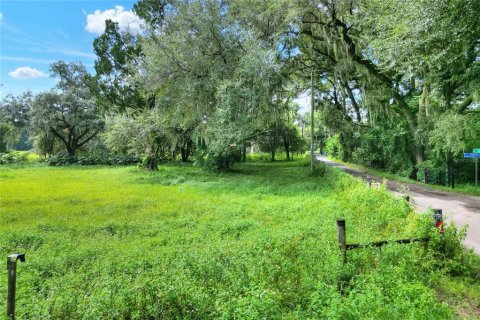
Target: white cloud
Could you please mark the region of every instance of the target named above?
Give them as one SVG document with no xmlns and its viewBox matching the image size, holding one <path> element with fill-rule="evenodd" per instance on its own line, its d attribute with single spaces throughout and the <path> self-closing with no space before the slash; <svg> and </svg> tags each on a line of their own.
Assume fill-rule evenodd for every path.
<svg viewBox="0 0 480 320">
<path fill-rule="evenodd" d="M 0 12 L 0 24 L 3 20 L 3 14 L 4 13 Z"/>
<path fill-rule="evenodd" d="M 15 79 L 21 79 L 21 80 L 37 78 L 45 77 L 49 76 L 43 72 L 33 68 L 26 66 L 22 67 L 19 67 L 13 71 L 8 73 L 10 77 L 14 78 Z"/>
<path fill-rule="evenodd" d="M 39 63 L 50 64 L 56 61 L 54 60 L 44 59 L 40 59 L 27 57 L 7 56 L 0 56 L 0 62 L 1 60 L 8 61 L 27 62 L 35 63 Z"/>
<path fill-rule="evenodd" d="M 85 26 L 85 30 L 91 33 L 102 34 L 105 29 L 105 21 L 108 19 L 118 23 L 120 30 L 124 31 L 128 31 L 133 34 L 137 34 L 141 32 L 142 20 L 131 11 L 126 11 L 124 7 L 118 5 L 113 9 L 108 9 L 104 11 L 96 10 L 92 13 L 87 15 L 87 22 Z"/>
<path fill-rule="evenodd" d="M 58 52 L 63 54 L 65 55 L 78 57 L 91 59 L 95 59 L 97 56 L 94 54 L 84 52 L 73 50 L 58 50 L 53 52 Z"/>
</svg>

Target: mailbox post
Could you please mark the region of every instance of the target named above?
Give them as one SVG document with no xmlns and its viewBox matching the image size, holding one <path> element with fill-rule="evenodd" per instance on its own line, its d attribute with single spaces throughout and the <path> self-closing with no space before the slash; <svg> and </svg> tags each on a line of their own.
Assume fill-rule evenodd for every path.
<svg viewBox="0 0 480 320">
<path fill-rule="evenodd" d="M 438 229 L 439 233 L 442 234 L 443 232 L 443 213 L 442 209 L 433 209 L 433 217 L 435 225 Z"/>
</svg>

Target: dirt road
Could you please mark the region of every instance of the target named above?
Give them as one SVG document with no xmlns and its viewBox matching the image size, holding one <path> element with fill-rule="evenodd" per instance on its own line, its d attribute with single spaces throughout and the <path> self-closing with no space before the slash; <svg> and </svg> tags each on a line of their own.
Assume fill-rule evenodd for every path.
<svg viewBox="0 0 480 320">
<path fill-rule="evenodd" d="M 438 208 L 443 209 L 445 222 L 454 222 L 459 228 L 468 224 L 467 235 L 464 244 L 467 248 L 472 248 L 476 253 L 480 255 L 480 197 L 464 195 L 456 193 L 441 191 L 433 189 L 417 184 L 391 181 L 387 181 L 387 188 L 394 193 L 398 195 L 404 195 L 409 194 L 412 201 L 416 207 L 417 211 L 424 212 L 429 208 Z M 336 167 L 354 176 L 360 177 L 366 180 L 382 182 L 382 178 L 374 176 L 361 170 L 355 169 L 328 159 L 322 156 L 317 156 L 317 159 L 333 167 Z"/>
</svg>

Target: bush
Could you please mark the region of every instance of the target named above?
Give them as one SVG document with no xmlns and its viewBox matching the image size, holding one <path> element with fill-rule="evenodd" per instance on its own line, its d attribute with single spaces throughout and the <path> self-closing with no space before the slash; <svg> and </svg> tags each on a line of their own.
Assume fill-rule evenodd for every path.
<svg viewBox="0 0 480 320">
<path fill-rule="evenodd" d="M 0 153 L 0 165 L 9 164 L 13 164 L 26 163 L 28 159 L 28 153 L 24 152 L 14 151 L 13 152 L 5 153 Z"/>
<path fill-rule="evenodd" d="M 342 158 L 344 153 L 343 148 L 340 142 L 339 135 L 335 135 L 333 136 L 328 138 L 326 142 L 325 150 L 327 153 L 327 155 L 336 158 Z"/>
<path fill-rule="evenodd" d="M 53 155 L 44 160 L 45 163 L 50 166 L 62 166 L 75 164 L 78 165 L 127 165 L 136 164 L 139 162 L 139 158 L 137 156 L 129 155 L 107 155 L 97 154 L 83 155 L 75 157 L 71 157 L 67 155 L 61 154 Z"/>
<path fill-rule="evenodd" d="M 444 185 L 445 183 L 445 167 L 439 167 L 435 162 L 431 160 L 427 160 L 416 166 L 418 167 L 417 180 L 422 181 L 425 183 L 431 183 L 435 184 Z"/>
<path fill-rule="evenodd" d="M 260 152 L 260 153 L 249 154 L 248 153 L 246 157 L 247 161 L 270 161 L 271 159 L 271 155 L 268 153 L 264 152 Z"/>
<path fill-rule="evenodd" d="M 315 177 L 322 177 L 326 174 L 328 169 L 326 164 L 320 161 L 315 161 L 313 165 L 313 170 L 312 175 Z"/>
</svg>

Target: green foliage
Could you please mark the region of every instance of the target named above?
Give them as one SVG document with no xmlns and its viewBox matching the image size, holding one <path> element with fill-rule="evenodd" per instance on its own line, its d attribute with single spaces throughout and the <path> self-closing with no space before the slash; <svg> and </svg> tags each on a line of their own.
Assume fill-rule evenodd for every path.
<svg viewBox="0 0 480 320">
<path fill-rule="evenodd" d="M 264 152 L 260 152 L 256 153 L 252 153 L 254 154 L 248 153 L 245 160 L 249 161 L 271 161 L 271 154 Z M 299 153 L 295 153 L 295 157 L 292 156 L 292 159 L 301 160 L 305 158 L 305 152 L 297 152 Z M 276 155 L 276 160 L 287 160 L 285 152 L 277 152 Z"/>
<path fill-rule="evenodd" d="M 230 174 L 215 174 L 187 165 L 164 165 L 156 172 L 145 172 L 132 167 L 113 168 L 53 167 L 21 168 L 3 167 L 0 179 L 2 213 L 0 217 L 0 256 L 13 252 L 27 252 L 27 262 L 18 265 L 17 292 L 18 318 L 39 319 L 111 318 L 122 319 L 181 318 L 187 319 L 240 318 L 413 319 L 450 319 L 454 316 L 448 306 L 439 302 L 435 294 L 440 279 L 451 279 L 458 294 L 466 294 L 458 278 L 452 278 L 452 271 L 467 281 L 477 273 L 480 265 L 458 246 L 458 238 L 446 236 L 454 253 L 439 261 L 435 246 L 420 244 L 384 246 L 381 257 L 374 248 L 349 251 L 349 264 L 343 266 L 337 249 L 335 219 L 341 215 L 347 219 L 347 242 L 353 243 L 421 236 L 433 231 L 430 217 L 416 215 L 402 199 L 395 199 L 384 189 L 373 190 L 342 173 L 328 169 L 321 179 L 310 176 L 308 168 L 295 160 L 275 163 L 255 162 L 240 165 Z M 463 272 L 454 261 L 468 264 Z M 0 296 L 6 296 L 6 286 L 0 286 Z M 6 277 L 6 269 L 1 268 L 0 277 Z M 4 308 L 5 299 L 0 299 L 0 308 Z M 469 293 L 467 297 L 458 299 L 476 299 Z"/>
<path fill-rule="evenodd" d="M 372 168 L 377 168 L 386 170 L 400 175 L 404 177 L 409 177 L 413 171 L 414 167 L 412 163 L 412 147 L 409 140 L 410 134 L 403 124 L 391 125 L 385 121 L 382 125 L 365 129 L 363 134 L 358 138 L 354 140 L 357 144 L 357 146 L 352 153 L 352 160 L 356 163 Z"/>
<path fill-rule="evenodd" d="M 12 164 L 16 163 L 17 164 L 22 163 L 26 163 L 28 160 L 28 153 L 24 152 L 16 151 L 12 151 L 8 153 L 0 153 L 0 165 L 8 164 Z"/>
<path fill-rule="evenodd" d="M 340 138 L 339 135 L 334 135 L 330 137 L 326 140 L 325 152 L 326 150 L 327 155 L 336 158 L 343 158 L 344 153 L 343 148 L 343 147 L 340 142 Z"/>
<path fill-rule="evenodd" d="M 406 2 L 399 0 L 364 0 L 358 1 L 339 1 L 302 2 L 297 8 L 299 36 L 288 38 L 298 46 L 300 53 L 288 61 L 290 71 L 301 70 L 296 74 L 305 85 L 313 71 L 315 99 L 321 115 L 320 126 L 326 127 L 328 136 L 339 134 L 339 143 L 342 147 L 341 159 L 415 178 L 419 167 L 424 160 L 432 160 L 437 170 L 447 169 L 450 177 L 465 150 L 473 143 L 479 143 L 478 118 L 480 55 L 478 43 L 479 24 L 472 17 L 480 13 L 479 1 L 463 0 L 454 1 L 434 0 Z M 462 167 L 459 176 L 463 181 L 467 181 Z"/>
<path fill-rule="evenodd" d="M 25 134 L 29 126 L 30 116 L 33 100 L 33 95 L 31 91 L 27 91 L 18 96 L 8 95 L 1 101 L 0 106 L 0 152 L 6 152 L 12 149 L 16 149 L 13 147 L 21 142 L 26 143 Z"/>
<path fill-rule="evenodd" d="M 196 163 L 226 171 L 230 169 L 244 145 L 262 133 L 273 112 L 272 93 L 280 81 L 279 66 L 276 60 L 276 52 L 271 46 L 267 46 L 247 30 L 242 28 L 230 15 L 229 4 L 225 2 L 179 1 L 171 4 L 172 8 L 163 12 L 157 12 L 165 22 L 158 31 L 143 39 L 141 43 L 144 56 L 142 70 L 136 77 L 138 82 L 145 85 L 146 92 L 155 95 L 155 103 L 165 122 L 166 127 L 185 133 L 187 138 L 197 143 Z M 150 7 L 150 2 L 145 2 L 141 6 Z M 152 14 L 151 8 L 146 11 Z"/>
<path fill-rule="evenodd" d="M 165 10 L 167 5 L 167 1 L 163 0 L 141 0 L 133 5 L 133 10 L 137 16 L 144 20 L 153 29 L 161 27 L 163 25 L 165 14 Z"/>
<path fill-rule="evenodd" d="M 97 104 L 105 110 L 112 111 L 123 112 L 128 109 L 141 110 L 147 107 L 148 101 L 143 96 L 141 91 L 131 80 L 135 72 L 135 66 L 138 66 L 138 61 L 141 54 L 141 48 L 135 36 L 127 32 L 121 32 L 117 22 L 106 20 L 104 33 L 95 39 L 93 43 L 94 51 L 97 56 L 95 63 L 95 67 L 96 75 L 86 77 L 86 82 L 95 98 Z"/>
<path fill-rule="evenodd" d="M 106 123 L 107 129 L 104 135 L 106 145 L 112 150 L 121 154 L 133 154 L 139 157 L 145 157 L 145 167 L 151 170 L 157 170 L 157 162 L 165 153 L 168 146 L 165 136 L 165 129 L 162 124 L 157 109 L 151 109 L 138 114 L 119 114 L 106 118 Z"/>
<path fill-rule="evenodd" d="M 460 115 L 453 112 L 448 112 L 437 118 L 433 129 L 430 133 L 430 140 L 432 144 L 433 150 L 440 159 L 446 152 L 456 156 L 472 150 L 467 150 L 467 144 L 472 141 L 479 141 L 475 138 L 480 137 L 480 127 L 476 119 L 467 115 Z"/>
<path fill-rule="evenodd" d="M 323 162 L 319 161 L 315 161 L 313 165 L 313 169 L 312 176 L 317 177 L 324 177 L 328 170 L 327 165 Z"/>
<path fill-rule="evenodd" d="M 37 135 L 37 139 L 43 141 L 48 138 L 57 140 L 62 149 L 72 157 L 76 155 L 77 150 L 84 146 L 95 137 L 102 129 L 104 124 L 102 119 L 97 115 L 94 103 L 90 98 L 90 94 L 83 89 L 73 89 L 62 93 L 50 92 L 41 93 L 36 97 L 32 113 L 32 129 Z M 54 143 L 50 139 L 50 143 L 36 142 L 36 147 L 48 147 Z M 42 153 L 48 153 L 53 150 L 42 150 Z"/>
<path fill-rule="evenodd" d="M 139 163 L 139 157 L 132 155 L 120 155 L 98 154 L 85 154 L 79 155 L 73 158 L 67 155 L 59 154 L 55 154 L 57 155 L 52 155 L 42 160 L 45 163 L 50 166 L 80 165 L 130 165 Z"/>
<path fill-rule="evenodd" d="M 12 126 L 6 123 L 0 123 L 0 152 L 5 152 L 9 149 L 9 145 L 10 141 L 9 137 L 12 134 L 13 130 Z"/>
</svg>

